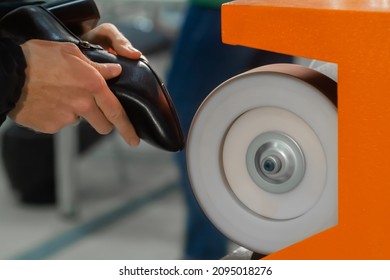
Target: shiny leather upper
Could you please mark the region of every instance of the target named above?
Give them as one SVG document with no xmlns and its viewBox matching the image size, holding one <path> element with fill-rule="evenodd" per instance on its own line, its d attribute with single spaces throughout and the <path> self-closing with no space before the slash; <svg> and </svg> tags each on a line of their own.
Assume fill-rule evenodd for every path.
<svg viewBox="0 0 390 280">
<path fill-rule="evenodd" d="M 75 34 L 82 34 L 87 32 L 96 27 L 97 23 L 100 18 L 100 14 L 94 0 L 53 0 L 41 5 L 55 15 L 65 26 Z"/>
<path fill-rule="evenodd" d="M 92 61 L 103 63 L 119 63 L 122 67 L 122 72 L 120 76 L 111 80 L 107 81 L 109 87 L 116 96 L 122 105 L 134 126 L 139 137 L 149 143 L 162 149 L 172 152 L 182 150 L 184 146 L 184 136 L 175 109 L 168 93 L 165 87 L 148 63 L 145 59 L 133 60 L 118 56 L 113 55 L 104 50 L 99 46 L 94 45 L 82 41 L 65 27 L 54 15 L 41 6 L 26 6 L 15 10 L 3 17 L 0 21 L 0 35 L 3 37 L 9 37 L 21 44 L 30 39 L 37 39 L 64 42 L 71 42 L 79 46 L 80 50 Z"/>
</svg>

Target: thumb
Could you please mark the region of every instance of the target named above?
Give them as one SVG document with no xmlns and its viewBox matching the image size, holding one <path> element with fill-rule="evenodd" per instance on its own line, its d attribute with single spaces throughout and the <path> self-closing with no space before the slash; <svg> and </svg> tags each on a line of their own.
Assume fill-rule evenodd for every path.
<svg viewBox="0 0 390 280">
<path fill-rule="evenodd" d="M 91 64 L 103 77 L 106 80 L 114 78 L 120 75 L 122 69 L 120 64 L 112 63 L 100 63 L 92 62 Z"/>
</svg>

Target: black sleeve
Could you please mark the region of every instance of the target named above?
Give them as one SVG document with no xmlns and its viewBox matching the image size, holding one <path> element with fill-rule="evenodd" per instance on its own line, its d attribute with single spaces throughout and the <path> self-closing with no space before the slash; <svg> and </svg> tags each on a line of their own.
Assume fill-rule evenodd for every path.
<svg viewBox="0 0 390 280">
<path fill-rule="evenodd" d="M 20 46 L 15 43 L 11 40 L 6 38 L 0 38 L 0 126 L 4 121 L 8 113 L 14 108 L 16 103 L 20 97 L 22 88 L 24 84 L 25 78 L 25 73 L 26 63 L 24 55 Z"/>
</svg>

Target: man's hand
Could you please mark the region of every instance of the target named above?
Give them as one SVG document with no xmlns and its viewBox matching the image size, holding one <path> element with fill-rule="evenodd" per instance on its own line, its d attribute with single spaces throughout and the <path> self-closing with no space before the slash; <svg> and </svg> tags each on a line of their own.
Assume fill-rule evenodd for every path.
<svg viewBox="0 0 390 280">
<path fill-rule="evenodd" d="M 142 53 L 138 50 L 132 46 L 132 45 L 114 25 L 109 23 L 103 23 L 92 30 L 84 34 L 81 38 L 84 40 L 101 46 L 108 51 L 114 54 L 116 54 L 132 59 L 138 59 L 141 57 Z"/>
<path fill-rule="evenodd" d="M 55 133 L 65 126 L 77 122 L 80 117 L 86 119 L 100 134 L 108 134 L 114 125 L 127 143 L 133 146 L 138 145 L 140 140 L 120 103 L 104 81 L 118 76 L 121 72 L 121 67 L 117 64 L 99 64 L 91 61 L 83 55 L 76 45 L 69 43 L 53 42 L 37 40 L 29 40 L 21 46 L 27 62 L 25 85 L 22 90 L 22 94 L 14 109 L 10 112 L 9 116 L 21 125 L 46 133 Z"/>
</svg>

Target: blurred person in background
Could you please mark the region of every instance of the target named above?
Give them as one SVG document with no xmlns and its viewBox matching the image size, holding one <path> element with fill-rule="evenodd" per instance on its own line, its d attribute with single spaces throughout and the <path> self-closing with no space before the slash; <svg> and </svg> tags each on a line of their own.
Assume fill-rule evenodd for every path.
<svg viewBox="0 0 390 280">
<path fill-rule="evenodd" d="M 275 53 L 242 47 L 223 44 L 221 40 L 221 4 L 230 1 L 220 0 L 190 0 L 183 24 L 173 50 L 172 64 L 168 74 L 167 85 L 174 102 L 186 136 L 188 132 L 192 119 L 197 109 L 208 94 L 222 82 L 238 74 L 259 66 L 274 63 L 292 63 L 293 57 Z M 184 254 L 183 259 L 219 259 L 227 254 L 228 241 L 210 222 L 199 207 L 192 192 L 186 168 L 186 156 L 184 151 L 176 155 L 182 177 L 181 182 L 187 208 L 187 220 L 185 236 Z M 258 34 L 261 36 L 261 29 Z"/>
</svg>

